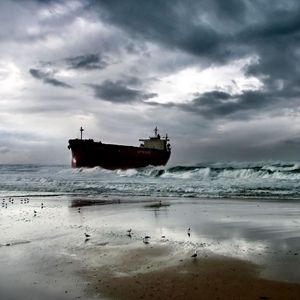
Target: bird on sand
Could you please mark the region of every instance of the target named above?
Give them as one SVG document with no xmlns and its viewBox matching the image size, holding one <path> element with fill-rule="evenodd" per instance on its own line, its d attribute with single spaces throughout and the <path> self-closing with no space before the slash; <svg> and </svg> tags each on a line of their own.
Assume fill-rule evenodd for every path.
<svg viewBox="0 0 300 300">
<path fill-rule="evenodd" d="M 189 228 L 188 227 L 187 234 L 190 238 L 190 233 L 191 229 Z"/>
<path fill-rule="evenodd" d="M 143 240 L 144 245 L 145 244 L 149 244 L 149 240 L 144 237 Z"/>
<path fill-rule="evenodd" d="M 127 233 L 130 234 L 131 234 L 132 231 L 131 227 L 128 231 L 127 229 Z"/>
<path fill-rule="evenodd" d="M 192 255 L 191 256 L 192 258 L 196 258 L 197 256 L 197 251 L 194 251 L 196 252 Z"/>
<path fill-rule="evenodd" d="M 90 235 L 86 233 L 84 233 L 85 237 L 88 238 L 90 237 Z"/>
</svg>

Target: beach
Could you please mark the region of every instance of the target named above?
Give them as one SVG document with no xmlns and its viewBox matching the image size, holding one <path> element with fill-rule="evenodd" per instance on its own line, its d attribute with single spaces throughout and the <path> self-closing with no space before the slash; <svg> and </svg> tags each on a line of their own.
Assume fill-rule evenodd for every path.
<svg viewBox="0 0 300 300">
<path fill-rule="evenodd" d="M 300 218 L 300 202 L 253 199 L 208 199 L 133 197 L 86 197 L 65 195 L 48 198 L 44 197 L 33 197 L 24 202 L 22 197 L 14 197 L 13 203 L 5 198 L 6 207 L 1 207 L 0 212 L 1 223 L 0 258 L 1 263 L 0 280 L 1 299 L 180 299 L 298 299 L 300 292 Z M 190 257 L 197 252 L 197 257 Z"/>
</svg>

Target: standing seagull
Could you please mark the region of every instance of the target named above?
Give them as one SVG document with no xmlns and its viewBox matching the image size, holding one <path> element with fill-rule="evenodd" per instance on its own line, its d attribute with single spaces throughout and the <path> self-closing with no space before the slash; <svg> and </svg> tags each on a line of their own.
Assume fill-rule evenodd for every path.
<svg viewBox="0 0 300 300">
<path fill-rule="evenodd" d="M 190 233 L 191 229 L 189 228 L 188 227 L 187 234 L 190 238 Z"/>
<path fill-rule="evenodd" d="M 149 243 L 148 239 L 143 238 L 143 243 L 145 244 L 149 244 Z"/>
<path fill-rule="evenodd" d="M 147 235 L 147 237 L 146 235 L 143 239 L 143 243 L 145 244 L 149 244 L 149 240 L 151 237 Z"/>
<path fill-rule="evenodd" d="M 190 256 L 195 259 L 197 256 L 197 251 L 194 251 L 196 252 L 192 255 Z"/>
<path fill-rule="evenodd" d="M 126 235 L 130 238 L 132 238 L 132 233 L 131 235 L 132 230 L 131 227 L 128 231 L 127 229 L 127 234 Z"/>
</svg>

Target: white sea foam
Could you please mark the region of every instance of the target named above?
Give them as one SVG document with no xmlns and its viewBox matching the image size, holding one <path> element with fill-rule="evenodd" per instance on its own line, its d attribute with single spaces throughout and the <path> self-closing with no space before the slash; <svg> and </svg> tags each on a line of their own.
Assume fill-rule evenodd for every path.
<svg viewBox="0 0 300 300">
<path fill-rule="evenodd" d="M 149 167 L 141 169 L 135 169 L 111 171 L 100 168 L 91 168 L 73 169 L 68 166 L 39 166 L 35 165 L 21 166 L 0 166 L 0 195 L 23 194 L 59 193 L 76 195 L 119 196 L 131 196 L 180 197 L 266 197 L 280 198 L 285 197 L 300 199 L 300 188 L 299 184 L 300 174 L 300 165 L 296 163 L 262 163 L 225 163 L 203 164 L 192 166 L 158 167 Z"/>
</svg>

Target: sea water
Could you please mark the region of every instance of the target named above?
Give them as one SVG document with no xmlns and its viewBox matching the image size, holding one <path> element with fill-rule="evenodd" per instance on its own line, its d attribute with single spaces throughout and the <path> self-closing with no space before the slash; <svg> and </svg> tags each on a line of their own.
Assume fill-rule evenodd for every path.
<svg viewBox="0 0 300 300">
<path fill-rule="evenodd" d="M 0 197 L 16 196 L 27 197 L 39 197 L 43 196 L 50 197 L 78 196 L 103 198 L 108 197 L 127 197 L 127 199 L 141 197 L 154 197 L 158 199 L 162 197 L 177 198 L 248 198 L 271 199 L 300 201 L 300 162 L 263 162 L 255 163 L 238 162 L 216 163 L 201 163 L 193 165 L 183 165 L 159 167 L 148 167 L 139 169 L 119 170 L 110 171 L 98 167 L 73 169 L 68 165 L 0 165 Z"/>
</svg>

